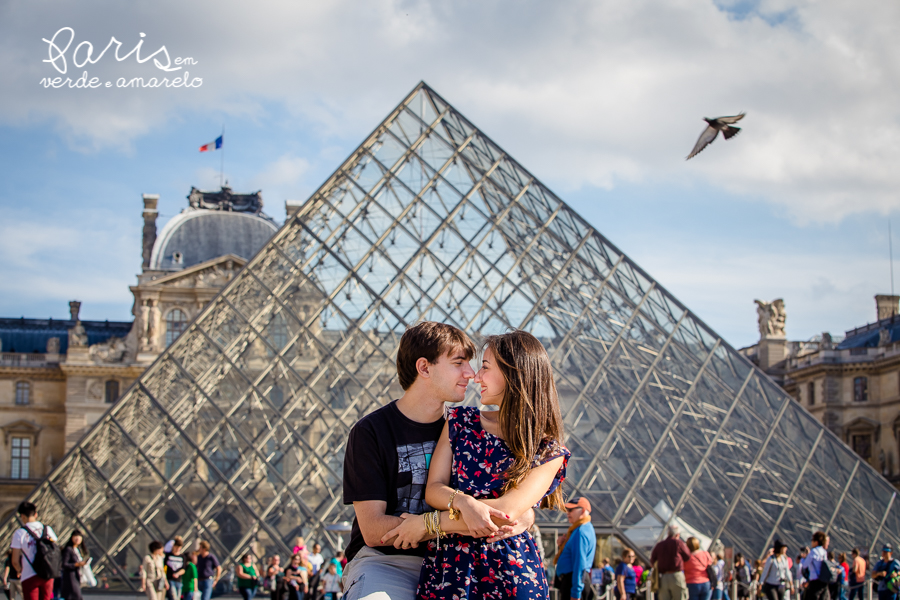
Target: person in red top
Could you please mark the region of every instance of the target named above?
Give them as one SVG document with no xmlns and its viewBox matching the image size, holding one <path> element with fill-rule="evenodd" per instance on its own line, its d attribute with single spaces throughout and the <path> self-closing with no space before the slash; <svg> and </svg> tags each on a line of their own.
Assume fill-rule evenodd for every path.
<svg viewBox="0 0 900 600">
<path fill-rule="evenodd" d="M 689 600 L 709 600 L 711 595 L 710 581 L 707 572 L 707 568 L 715 563 L 709 553 L 700 549 L 700 543 L 698 539 L 694 537 L 689 537 L 686 544 L 691 553 L 691 558 L 684 563 L 684 569 L 685 579 L 688 590 Z"/>
<path fill-rule="evenodd" d="M 673 524 L 668 526 L 668 537 L 653 548 L 650 561 L 659 571 L 659 583 L 658 600 L 688 600 L 688 590 L 685 580 L 684 563 L 692 557 L 687 545 L 680 539 L 680 529 L 678 525 Z"/>
</svg>

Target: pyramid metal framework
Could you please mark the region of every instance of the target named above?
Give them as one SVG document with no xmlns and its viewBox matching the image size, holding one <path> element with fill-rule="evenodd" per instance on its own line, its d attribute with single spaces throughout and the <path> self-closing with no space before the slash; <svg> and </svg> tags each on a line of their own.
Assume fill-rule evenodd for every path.
<svg viewBox="0 0 900 600">
<path fill-rule="evenodd" d="M 553 359 L 571 452 L 566 493 L 587 495 L 594 507 L 594 521 L 645 553 L 670 521 L 755 558 L 778 537 L 796 549 L 818 528 L 830 532 L 834 549 L 899 540 L 900 512 L 893 487 L 541 183 L 426 85 L 419 84 L 72 450 L 30 497 L 64 538 L 75 527 L 86 531 L 96 570 L 112 582 L 135 587 L 133 576 L 150 540 L 185 535 L 188 541 L 207 538 L 226 566 L 246 551 L 287 554 L 298 533 L 335 547 L 339 540 L 324 526 L 353 518 L 341 497 L 342 460 L 349 428 L 363 415 L 399 396 L 394 359 L 404 328 L 422 319 L 453 323 L 476 337 L 520 327 L 540 337 Z M 565 523 L 562 513 L 541 512 L 542 524 Z M 7 540 L 16 524 L 8 520 L 2 532 Z"/>
</svg>

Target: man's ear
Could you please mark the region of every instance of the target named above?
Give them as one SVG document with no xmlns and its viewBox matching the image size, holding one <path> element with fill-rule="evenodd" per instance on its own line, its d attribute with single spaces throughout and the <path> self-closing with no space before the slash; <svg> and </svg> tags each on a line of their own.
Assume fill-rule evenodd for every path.
<svg viewBox="0 0 900 600">
<path fill-rule="evenodd" d="M 428 360 L 421 356 L 416 362 L 416 369 L 419 376 L 425 378 L 430 378 L 430 364 Z"/>
</svg>

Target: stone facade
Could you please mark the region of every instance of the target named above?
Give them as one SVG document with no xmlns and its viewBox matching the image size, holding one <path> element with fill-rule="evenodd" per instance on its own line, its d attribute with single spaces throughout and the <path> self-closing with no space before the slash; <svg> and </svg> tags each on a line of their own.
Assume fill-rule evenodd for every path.
<svg viewBox="0 0 900 600">
<path fill-rule="evenodd" d="M 237 272 L 258 249 L 259 240 L 277 230 L 271 219 L 262 213 L 261 194 L 233 195 L 227 188 L 214 193 L 191 189 L 188 208 L 172 220 L 191 220 L 191 236 L 203 231 L 204 215 L 218 211 L 241 214 L 223 233 L 221 223 L 202 243 L 229 250 L 229 233 L 235 233 L 232 251 L 192 265 L 170 259 L 163 268 L 150 262 L 155 253 L 160 254 L 156 223 L 158 195 L 143 194 L 142 270 L 132 290 L 134 322 L 108 322 L 80 321 L 81 302 L 71 301 L 69 320 L 0 319 L 0 432 L 0 517 L 6 517 L 16 506 L 106 411 Z M 179 222 L 167 225 L 169 243 L 177 239 Z M 249 229 L 253 239 L 249 242 L 242 228 Z"/>
<path fill-rule="evenodd" d="M 759 343 L 739 351 L 777 380 L 790 395 L 871 465 L 896 485 L 900 485 L 900 318 L 898 314 L 899 296 L 877 295 L 876 300 L 876 321 L 846 332 L 844 339 L 836 340 L 827 332 L 809 341 L 789 341 L 783 336 L 762 335 Z"/>
</svg>

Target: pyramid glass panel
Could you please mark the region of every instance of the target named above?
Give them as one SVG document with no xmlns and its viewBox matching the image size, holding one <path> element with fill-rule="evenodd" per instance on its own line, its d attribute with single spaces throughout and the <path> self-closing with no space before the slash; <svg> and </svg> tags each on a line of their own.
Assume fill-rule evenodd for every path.
<svg viewBox="0 0 900 600">
<path fill-rule="evenodd" d="M 594 523 L 646 554 L 671 522 L 708 544 L 718 540 L 756 558 L 777 538 L 796 548 L 807 543 L 814 529 L 825 529 L 842 548 L 899 540 L 900 510 L 893 487 L 524 168 L 423 82 L 402 101 L 72 450 L 30 496 L 64 539 L 77 526 L 94 549 L 96 573 L 120 589 L 137 586 L 132 578 L 149 541 L 181 534 L 190 543 L 207 538 L 227 567 L 242 553 L 286 555 L 298 534 L 336 549 L 342 540 L 327 526 L 353 518 L 341 497 L 342 460 L 349 428 L 361 417 L 400 395 L 394 362 L 404 328 L 424 318 L 452 323 L 477 338 L 519 327 L 533 332 L 547 346 L 556 374 L 571 456 L 565 493 L 586 496 L 594 506 Z M 564 514 L 542 511 L 537 518 L 542 527 L 566 529 Z M 2 525 L 8 539 L 15 522 Z"/>
</svg>

